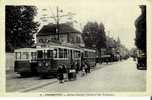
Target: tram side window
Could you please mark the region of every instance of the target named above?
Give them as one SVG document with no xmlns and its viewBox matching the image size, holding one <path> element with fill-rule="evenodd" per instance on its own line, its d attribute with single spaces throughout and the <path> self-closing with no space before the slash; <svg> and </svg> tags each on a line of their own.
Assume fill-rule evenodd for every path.
<svg viewBox="0 0 152 100">
<path fill-rule="evenodd" d="M 59 49 L 59 58 L 63 58 L 64 56 L 64 50 L 60 48 Z"/>
<path fill-rule="evenodd" d="M 77 51 L 74 50 L 74 58 L 77 58 Z"/>
<path fill-rule="evenodd" d="M 47 58 L 52 58 L 53 57 L 53 53 L 52 50 L 47 50 Z"/>
<path fill-rule="evenodd" d="M 93 58 L 95 58 L 95 52 L 93 52 Z"/>
<path fill-rule="evenodd" d="M 53 53 L 53 57 L 56 58 L 57 58 L 57 49 L 54 49 Z"/>
<path fill-rule="evenodd" d="M 87 50 L 87 56 L 89 59 L 90 55 L 89 52 Z"/>
<path fill-rule="evenodd" d="M 67 57 L 70 58 L 70 50 L 68 48 L 67 53 Z"/>
<path fill-rule="evenodd" d="M 79 58 L 80 56 L 80 52 L 79 51 L 75 51 L 75 58 Z"/>
<path fill-rule="evenodd" d="M 92 57 L 92 52 L 87 53 L 89 54 L 89 57 Z"/>
<path fill-rule="evenodd" d="M 64 49 L 64 58 L 67 58 L 67 49 Z"/>
<path fill-rule="evenodd" d="M 76 51 L 75 50 L 73 51 L 74 57 L 75 59 L 76 57 Z"/>
<path fill-rule="evenodd" d="M 81 56 L 80 51 L 78 51 L 78 58 L 82 57 Z"/>
<path fill-rule="evenodd" d="M 85 51 L 85 57 L 88 57 L 88 53 L 89 52 Z"/>
<path fill-rule="evenodd" d="M 43 58 L 43 54 L 42 50 L 39 50 L 38 53 L 37 57 L 39 58 Z"/>
<path fill-rule="evenodd" d="M 93 58 L 94 58 L 94 52 L 90 52 L 90 57 Z"/>
<path fill-rule="evenodd" d="M 93 51 L 91 57 L 94 58 L 94 53 Z"/>
<path fill-rule="evenodd" d="M 80 52 L 76 51 L 76 58 L 78 58 L 78 53 Z"/>
<path fill-rule="evenodd" d="M 16 59 L 21 59 L 21 52 L 17 52 L 15 53 L 16 55 Z"/>
<path fill-rule="evenodd" d="M 90 58 L 92 54 L 91 53 L 93 52 L 88 52 L 88 54 L 89 58 Z"/>
</svg>

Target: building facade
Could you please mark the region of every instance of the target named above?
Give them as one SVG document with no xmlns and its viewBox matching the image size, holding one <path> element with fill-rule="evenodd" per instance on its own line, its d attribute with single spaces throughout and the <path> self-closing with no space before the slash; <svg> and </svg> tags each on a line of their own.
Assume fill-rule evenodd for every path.
<svg viewBox="0 0 152 100">
<path fill-rule="evenodd" d="M 79 32 L 79 31 L 75 29 L 71 26 L 65 23 L 64 24 L 60 24 L 58 30 L 58 34 L 56 31 L 57 27 L 57 25 L 55 24 L 49 24 L 42 27 L 36 36 L 36 44 L 40 46 L 44 46 L 45 47 L 51 43 L 57 43 L 55 42 L 62 44 L 71 44 L 79 46 L 83 46 L 84 44 L 82 39 L 81 32 Z M 59 33 L 59 41 L 58 39 L 58 35 Z"/>
</svg>

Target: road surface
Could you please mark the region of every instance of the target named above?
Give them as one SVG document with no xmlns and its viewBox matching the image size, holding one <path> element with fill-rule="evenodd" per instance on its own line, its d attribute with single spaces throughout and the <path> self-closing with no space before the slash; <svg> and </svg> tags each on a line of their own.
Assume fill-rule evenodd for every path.
<svg viewBox="0 0 152 100">
<path fill-rule="evenodd" d="M 109 64 L 97 64 L 96 68 L 92 72 L 85 76 L 81 77 L 81 76 L 79 73 L 77 80 L 73 81 L 69 81 L 62 84 L 61 84 L 56 80 L 58 79 L 39 79 L 38 77 L 24 78 L 19 78 L 14 75 L 12 78 L 13 75 L 7 75 L 6 84 L 6 90 L 9 92 L 54 92 L 113 92 L 144 92 L 146 89 L 146 70 L 137 70 L 136 67 L 136 62 L 135 62 L 131 59 L 127 59 L 129 60 L 125 60 L 117 62 L 116 62 Z"/>
</svg>

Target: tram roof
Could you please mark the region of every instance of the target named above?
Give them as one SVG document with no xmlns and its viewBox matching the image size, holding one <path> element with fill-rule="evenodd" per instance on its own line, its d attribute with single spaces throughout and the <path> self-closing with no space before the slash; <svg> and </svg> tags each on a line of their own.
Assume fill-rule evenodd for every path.
<svg viewBox="0 0 152 100">
<path fill-rule="evenodd" d="M 65 44 L 61 44 L 50 42 L 52 43 L 48 43 L 46 46 L 48 47 L 39 47 L 39 46 L 43 45 L 39 43 L 40 44 L 35 44 L 38 45 L 36 46 L 43 49 L 52 48 L 59 48 L 68 49 L 72 49 L 80 51 L 85 51 L 83 50 L 87 51 L 94 52 L 96 51 L 94 49 L 90 49 L 88 48 L 82 47 L 75 45 L 67 43 Z"/>
<path fill-rule="evenodd" d="M 53 50 L 55 48 L 68 49 L 72 50 L 71 49 L 73 50 L 84 51 L 97 52 L 93 49 L 90 49 L 78 47 L 71 47 L 73 46 L 69 47 L 71 46 L 58 45 L 49 45 L 49 47 L 40 47 L 36 49 L 38 50 L 42 50 L 47 49 L 45 50 L 50 49 L 51 50 L 52 49 Z"/>
<path fill-rule="evenodd" d="M 93 52 L 97 52 L 93 49 L 90 49 L 84 48 L 83 50 Z"/>
<path fill-rule="evenodd" d="M 77 47 L 76 49 L 76 47 L 64 46 L 60 45 L 62 46 L 56 45 L 58 46 L 49 46 L 51 49 L 51 47 L 54 48 L 58 48 L 67 49 L 71 49 L 81 51 L 82 49 Z"/>
<path fill-rule="evenodd" d="M 43 48 L 38 48 L 35 50 L 53 50 L 53 48 L 45 47 L 41 47 Z"/>
<path fill-rule="evenodd" d="M 14 53 L 15 52 L 22 52 L 20 51 L 25 52 L 35 52 L 36 50 L 36 48 L 18 48 L 20 49 L 15 49 Z"/>
</svg>

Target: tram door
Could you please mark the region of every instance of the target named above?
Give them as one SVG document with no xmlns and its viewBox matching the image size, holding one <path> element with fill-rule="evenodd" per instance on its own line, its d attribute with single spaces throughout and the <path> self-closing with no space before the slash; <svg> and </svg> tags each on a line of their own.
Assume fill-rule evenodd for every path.
<svg viewBox="0 0 152 100">
<path fill-rule="evenodd" d="M 72 50 L 68 50 L 70 51 L 70 64 L 72 64 L 73 60 L 73 55 Z"/>
</svg>

